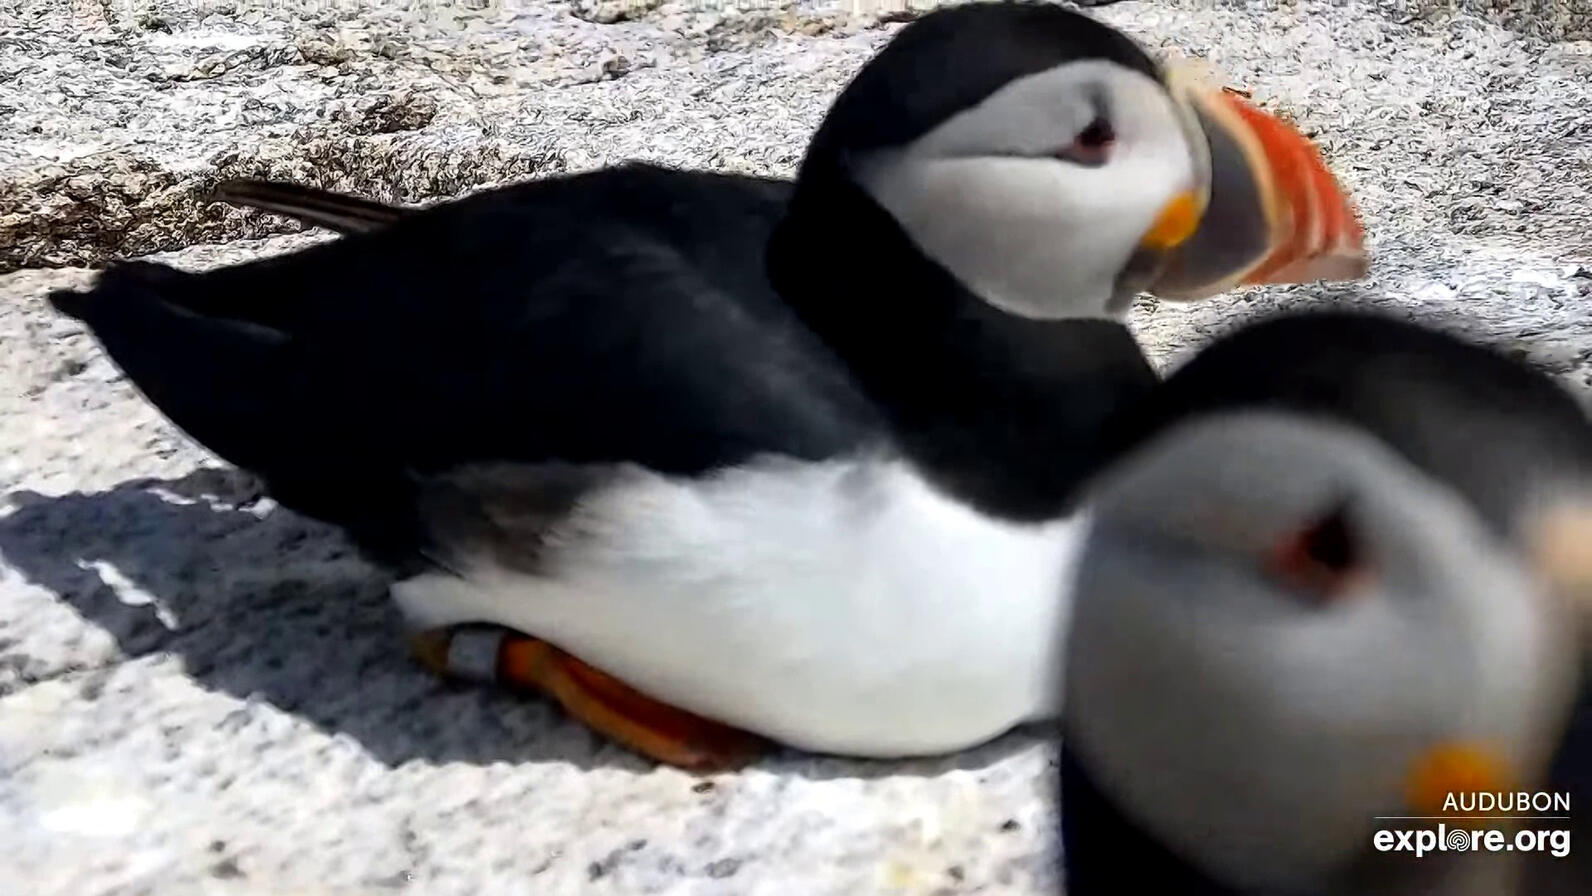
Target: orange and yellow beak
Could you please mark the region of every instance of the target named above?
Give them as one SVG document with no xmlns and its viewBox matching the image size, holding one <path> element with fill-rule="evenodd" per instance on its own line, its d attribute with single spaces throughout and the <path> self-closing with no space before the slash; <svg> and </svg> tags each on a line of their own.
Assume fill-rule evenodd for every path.
<svg viewBox="0 0 1592 896">
<path fill-rule="evenodd" d="M 1475 815 L 1461 810 L 1459 799 L 1472 794 L 1512 791 L 1516 784 L 1502 755 L 1485 745 L 1465 742 L 1438 744 L 1415 759 L 1407 770 L 1406 778 L 1405 807 L 1417 817 L 1428 819 L 1445 818 L 1457 826 L 1466 826 L 1466 822 L 1478 820 Z"/>
<path fill-rule="evenodd" d="M 1226 90 L 1173 82 L 1174 93 L 1187 111 L 1190 142 L 1207 152 L 1209 180 L 1170 201 L 1141 239 L 1141 248 L 1159 255 L 1162 261 L 1147 291 L 1165 299 L 1188 301 L 1205 298 L 1238 286 L 1360 279 L 1369 269 L 1362 228 L 1352 203 L 1315 146 L 1293 126 Z"/>
</svg>

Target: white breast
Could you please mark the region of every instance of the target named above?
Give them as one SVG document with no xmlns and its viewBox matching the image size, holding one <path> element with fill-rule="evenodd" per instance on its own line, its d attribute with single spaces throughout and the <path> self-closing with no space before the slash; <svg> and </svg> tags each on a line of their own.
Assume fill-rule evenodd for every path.
<svg viewBox="0 0 1592 896">
<path fill-rule="evenodd" d="M 902 463 L 855 459 L 814 465 L 769 460 L 704 479 L 673 479 L 640 471 L 589 496 L 551 541 L 544 577 L 479 564 L 463 578 L 432 572 L 394 585 L 393 596 L 412 624 L 426 628 L 470 622 L 495 623 L 544 638 L 665 702 L 810 750 L 882 757 L 943 752 L 971 746 L 1025 721 L 1052 716 L 1058 707 L 1060 656 L 1069 616 L 1074 559 L 1087 523 L 1081 518 L 1031 527 L 991 521 L 933 491 Z"/>
</svg>

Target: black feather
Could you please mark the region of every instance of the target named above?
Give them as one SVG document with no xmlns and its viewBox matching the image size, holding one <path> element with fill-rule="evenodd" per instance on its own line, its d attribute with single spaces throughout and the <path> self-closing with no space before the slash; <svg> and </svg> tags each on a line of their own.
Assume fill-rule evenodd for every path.
<svg viewBox="0 0 1592 896">
<path fill-rule="evenodd" d="M 255 262 L 191 275 L 148 263 L 118 266 L 87 293 L 55 295 L 57 307 L 84 320 L 128 377 L 179 427 L 223 458 L 262 475 L 284 505 L 350 528 L 361 541 L 385 554 L 414 547 L 399 521 L 412 498 L 405 470 L 432 474 L 472 462 L 630 462 L 668 473 L 695 474 L 769 452 L 816 460 L 854 449 L 880 435 L 874 408 L 856 392 L 828 349 L 794 317 L 763 276 L 762 244 L 783 206 L 787 185 L 771 181 L 629 166 L 527 184 L 425 210 L 387 228 Z"/>
</svg>

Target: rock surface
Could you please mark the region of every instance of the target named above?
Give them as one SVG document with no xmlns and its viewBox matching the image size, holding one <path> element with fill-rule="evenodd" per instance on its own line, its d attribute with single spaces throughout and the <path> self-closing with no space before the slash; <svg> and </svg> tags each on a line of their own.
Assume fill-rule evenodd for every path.
<svg viewBox="0 0 1592 896">
<path fill-rule="evenodd" d="M 829 98 L 897 25 L 823 4 L 588 0 L 570 3 L 355 3 L 336 0 L 0 0 L 0 271 L 0 496 L 0 870 L 0 893 L 157 893 L 1053 893 L 1048 750 L 1022 733 L 966 755 L 918 763 L 852 763 L 790 754 L 708 781 L 654 768 L 594 739 L 542 703 L 436 683 L 404 656 L 382 582 L 331 532 L 272 507 L 249 482 L 185 440 L 137 397 L 78 326 L 48 313 L 44 291 L 88 277 L 82 266 L 160 249 L 193 266 L 233 262 L 326 238 L 278 219 L 203 205 L 202 192 L 219 177 L 252 174 L 298 179 L 405 202 L 426 202 L 508 180 L 636 158 L 721 169 L 790 175 Z M 1587 209 L 1592 196 L 1592 38 L 1581 3 L 1156 0 L 1105 5 L 1095 12 L 1164 52 L 1203 58 L 1314 133 L 1362 205 L 1377 258 L 1371 281 L 1349 288 L 1250 291 L 1189 308 L 1143 304 L 1134 322 L 1159 359 L 1173 364 L 1235 318 L 1317 294 L 1417 315 L 1464 313 L 1477 333 L 1511 341 L 1581 391 L 1592 367 L 1592 249 Z"/>
</svg>

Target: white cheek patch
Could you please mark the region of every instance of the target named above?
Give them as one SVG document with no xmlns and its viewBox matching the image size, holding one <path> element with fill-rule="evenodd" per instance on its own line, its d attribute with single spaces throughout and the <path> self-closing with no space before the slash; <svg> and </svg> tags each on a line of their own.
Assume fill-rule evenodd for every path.
<svg viewBox="0 0 1592 896">
<path fill-rule="evenodd" d="M 1165 201 L 1187 177 L 1173 160 L 1125 155 L 1108 167 L 1088 168 L 1052 159 L 1000 157 L 960 158 L 901 158 L 872 165 L 863 180 L 870 193 L 903 227 L 918 248 L 984 300 L 1011 313 L 1039 318 L 1108 316 L 1103 311 L 1117 290 L 1117 279 Z"/>
</svg>

